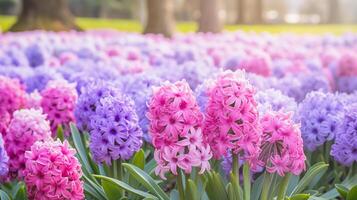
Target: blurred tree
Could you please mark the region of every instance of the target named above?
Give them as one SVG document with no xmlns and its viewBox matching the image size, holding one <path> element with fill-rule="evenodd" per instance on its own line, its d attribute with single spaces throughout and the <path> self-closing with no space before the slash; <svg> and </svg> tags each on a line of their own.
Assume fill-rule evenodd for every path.
<svg viewBox="0 0 357 200">
<path fill-rule="evenodd" d="M 200 0 L 200 16 L 198 20 L 199 29 L 197 30 L 200 32 L 207 32 L 218 33 L 222 31 L 223 27 L 222 20 L 221 22 L 220 15 L 220 8 L 221 10 L 220 0 Z"/>
<path fill-rule="evenodd" d="M 240 24 L 244 24 L 245 22 L 244 12 L 245 10 L 245 2 L 246 4 L 245 0 L 238 0 L 238 8 L 237 23 Z"/>
<path fill-rule="evenodd" d="M 144 33 L 149 33 L 162 34 L 167 37 L 171 37 L 173 35 L 175 28 L 175 23 L 173 9 L 173 1 L 171 0 L 147 0 L 146 5 L 147 3 L 147 22 L 144 31 Z"/>
<path fill-rule="evenodd" d="M 263 4 L 262 0 L 257 0 L 255 1 L 256 5 L 255 3 L 255 8 L 253 13 L 255 13 L 254 23 L 257 24 L 262 24 L 263 22 Z"/>
<path fill-rule="evenodd" d="M 16 2 L 13 0 L 0 0 L 0 13 L 2 14 L 11 15 L 14 11 L 15 6 Z"/>
<path fill-rule="evenodd" d="M 330 9 L 329 13 L 330 17 L 328 18 L 330 18 L 329 22 L 335 24 L 340 23 L 340 7 L 339 3 L 340 4 L 339 0 L 330 0 L 329 3 L 329 11 Z"/>
<path fill-rule="evenodd" d="M 66 31 L 74 29 L 77 30 L 81 29 L 75 24 L 75 20 L 71 13 L 69 9 L 67 0 L 22 0 L 22 8 L 20 13 L 18 16 L 17 21 L 10 29 L 10 31 L 21 31 L 41 29 L 55 31 Z"/>
</svg>

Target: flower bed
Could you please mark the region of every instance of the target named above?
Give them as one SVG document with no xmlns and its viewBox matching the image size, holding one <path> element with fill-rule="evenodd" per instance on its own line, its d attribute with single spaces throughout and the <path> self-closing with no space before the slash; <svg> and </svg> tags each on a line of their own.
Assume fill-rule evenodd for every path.
<svg viewBox="0 0 357 200">
<path fill-rule="evenodd" d="M 218 199 L 236 200 L 265 199 L 357 199 L 357 151 L 357 35 L 323 36 L 284 34 L 277 35 L 237 32 L 218 34 L 187 34 L 168 39 L 155 35 L 142 35 L 104 30 L 96 31 L 59 33 L 43 32 L 9 33 L 0 35 L 0 157 L 1 199 L 21 199 L 25 197 L 32 199 Z"/>
</svg>

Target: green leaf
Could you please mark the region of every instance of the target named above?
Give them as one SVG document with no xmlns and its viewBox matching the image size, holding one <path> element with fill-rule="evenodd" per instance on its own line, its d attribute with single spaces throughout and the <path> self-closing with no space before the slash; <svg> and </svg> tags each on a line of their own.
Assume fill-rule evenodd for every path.
<svg viewBox="0 0 357 200">
<path fill-rule="evenodd" d="M 349 188 L 357 184 L 357 174 L 354 175 L 354 176 L 346 178 L 341 184 L 342 185 L 348 188 Z M 333 199 L 339 196 L 339 194 L 336 189 L 337 188 L 334 188 L 322 195 L 320 196 L 326 199 Z"/>
<path fill-rule="evenodd" d="M 114 184 L 112 182 L 105 179 L 102 179 L 102 186 L 108 199 L 109 200 L 115 200 L 119 199 L 123 196 L 121 188 Z"/>
<path fill-rule="evenodd" d="M 235 200 L 234 191 L 231 183 L 228 183 L 226 187 L 226 190 L 228 195 L 228 199 L 231 200 Z"/>
<path fill-rule="evenodd" d="M 58 125 L 60 126 L 57 126 L 57 139 L 58 137 L 61 141 L 62 142 L 63 142 L 65 137 L 64 138 L 64 133 L 62 125 Z"/>
<path fill-rule="evenodd" d="M 87 195 L 91 195 L 89 196 L 93 197 L 93 199 L 105 199 L 107 198 L 103 198 L 100 194 L 96 193 L 98 192 L 94 190 L 92 186 L 85 182 L 84 185 L 84 189 L 86 197 Z"/>
<path fill-rule="evenodd" d="M 156 166 L 156 162 L 155 159 L 152 159 L 145 165 L 144 170 L 145 172 L 151 175 L 151 173 L 153 173 Z"/>
<path fill-rule="evenodd" d="M 347 198 L 345 199 L 350 200 L 356 200 L 357 198 L 357 185 L 353 187 L 349 190 L 349 191 L 347 195 Z"/>
<path fill-rule="evenodd" d="M 234 178 L 234 175 L 231 171 L 230 178 L 234 192 L 235 192 L 235 195 L 234 195 L 236 199 L 243 199 L 243 193 L 241 188 L 239 184 L 238 183 L 238 178 Z"/>
<path fill-rule="evenodd" d="M 252 190 L 252 194 L 251 199 L 254 200 L 258 200 L 262 190 L 264 177 L 264 174 L 261 174 L 253 183 Z"/>
<path fill-rule="evenodd" d="M 208 172 L 206 176 L 206 180 L 207 180 L 205 188 L 207 195 L 210 198 L 208 199 L 213 199 L 228 200 L 228 195 L 224 186 L 222 179 L 218 173 L 214 171 L 210 171 L 212 172 Z"/>
<path fill-rule="evenodd" d="M 169 200 L 169 198 L 167 195 L 160 187 L 151 176 L 149 176 L 146 172 L 135 166 L 131 164 L 127 163 L 123 163 L 123 167 L 139 182 L 147 189 L 151 192 L 156 195 L 161 199 L 165 200 Z"/>
<path fill-rule="evenodd" d="M 186 190 L 185 195 L 186 199 L 195 200 L 199 200 L 200 198 L 199 199 L 198 189 L 195 183 L 190 179 L 188 179 L 186 187 Z"/>
<path fill-rule="evenodd" d="M 175 189 L 173 189 L 170 193 L 170 200 L 179 200 L 179 192 Z"/>
<path fill-rule="evenodd" d="M 97 197 L 100 197 L 97 199 L 106 199 L 106 197 L 105 192 L 104 192 L 102 187 L 98 185 L 91 180 L 90 180 L 84 173 L 82 177 L 84 178 L 86 184 L 87 182 L 88 186 L 92 188 L 92 190 L 90 190 L 95 192 Z"/>
<path fill-rule="evenodd" d="M 250 168 L 248 163 L 245 163 L 243 166 L 243 181 L 244 195 L 244 199 L 249 200 L 252 198 L 250 196 L 251 192 L 251 187 L 250 172 Z"/>
<path fill-rule="evenodd" d="M 347 188 L 344 186 L 340 184 L 336 184 L 335 187 L 338 192 L 339 192 L 340 196 L 344 198 L 344 199 L 346 198 L 349 191 L 348 188 Z"/>
<path fill-rule="evenodd" d="M 295 195 L 291 197 L 290 196 L 290 200 L 307 200 L 311 197 L 310 196 L 309 194 L 297 194 Z"/>
<path fill-rule="evenodd" d="M 133 156 L 132 164 L 138 167 L 143 170 L 144 170 L 145 164 L 145 154 L 143 150 L 144 149 L 140 149 L 139 151 L 135 153 L 134 158 Z"/>
<path fill-rule="evenodd" d="M 318 175 L 320 171 L 326 170 L 329 165 L 324 163 L 325 162 L 319 162 L 314 165 L 305 173 L 304 177 L 300 180 L 298 184 L 294 189 L 291 194 L 291 196 L 301 192 L 305 189 L 314 178 L 317 174 Z"/>
<path fill-rule="evenodd" d="M 79 132 L 75 124 L 71 123 L 70 124 L 71 134 L 73 142 L 78 154 L 80 160 L 83 166 L 81 167 L 84 168 L 89 175 L 94 173 L 93 172 L 93 171 L 88 160 L 88 158 L 86 152 L 85 147 L 82 140 Z"/>
<path fill-rule="evenodd" d="M 129 185 L 123 182 L 116 179 L 111 178 L 109 177 L 98 175 L 92 175 L 95 177 L 104 180 L 114 183 L 117 187 L 121 188 L 129 192 L 145 198 L 145 197 L 149 197 L 153 199 L 159 199 L 154 196 L 146 192 L 133 188 Z"/>
<path fill-rule="evenodd" d="M 292 175 L 290 179 L 286 194 L 288 195 L 292 194 L 291 193 L 298 184 L 299 182 L 299 176 L 293 175 Z"/>
<path fill-rule="evenodd" d="M 3 200 L 11 200 L 11 199 L 7 193 L 2 190 L 0 190 L 0 199 Z"/>
<path fill-rule="evenodd" d="M 26 191 L 25 186 L 24 184 L 20 184 L 18 191 L 16 192 L 13 199 L 16 200 L 23 200 L 27 199 Z"/>
</svg>

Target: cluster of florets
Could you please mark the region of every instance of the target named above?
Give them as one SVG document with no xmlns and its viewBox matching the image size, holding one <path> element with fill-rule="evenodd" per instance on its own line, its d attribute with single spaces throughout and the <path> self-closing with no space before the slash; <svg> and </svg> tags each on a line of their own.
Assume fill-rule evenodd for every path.
<svg viewBox="0 0 357 200">
<path fill-rule="evenodd" d="M 74 149 L 70 147 L 67 141 L 63 142 L 59 141 L 48 140 L 43 142 L 39 141 L 34 144 L 25 154 L 26 162 L 26 167 L 24 171 L 24 180 L 26 184 L 27 194 L 29 199 L 47 199 L 54 200 L 67 199 L 80 200 L 84 199 L 83 183 L 81 180 L 82 175 L 81 166 L 75 155 L 76 153 Z"/>
<path fill-rule="evenodd" d="M 68 136 L 70 132 L 69 127 L 69 123 L 75 121 L 74 114 L 74 110 L 76 105 L 77 97 L 77 93 L 75 89 L 75 85 L 69 83 L 63 80 L 59 81 L 50 81 L 47 85 L 45 89 L 40 92 L 42 97 L 41 102 L 41 106 L 45 114 L 47 114 L 47 118 L 50 122 L 52 133 L 56 135 L 58 126 L 62 126 L 66 135 Z"/>
<path fill-rule="evenodd" d="M 336 134 L 335 142 L 332 146 L 331 153 L 335 160 L 342 164 L 346 166 L 350 166 L 357 161 L 357 104 L 351 104 L 346 109 L 345 117 L 341 126 Z"/>
<path fill-rule="evenodd" d="M 210 148 L 204 141 L 200 126 L 202 125 L 203 116 L 199 109 L 192 91 L 186 81 L 180 81 L 173 84 L 167 83 L 161 87 L 155 89 L 153 96 L 149 104 L 149 111 L 147 115 L 150 121 L 150 126 L 149 130 L 152 138 L 152 143 L 155 149 L 155 159 L 158 164 L 156 171 L 163 179 L 166 172 L 170 172 L 177 176 L 177 170 L 180 169 L 186 173 L 190 173 L 193 167 L 200 167 L 200 173 L 210 169 L 209 161 L 212 156 Z"/>
<path fill-rule="evenodd" d="M 305 157 L 303 147 L 303 143 L 298 125 L 294 123 L 291 118 L 290 114 L 286 114 L 281 112 L 268 112 L 261 118 L 262 134 L 261 154 L 259 155 L 259 159 L 266 168 L 269 173 L 277 173 L 281 176 L 283 176 L 287 173 L 292 173 L 298 176 L 305 168 Z"/>
<path fill-rule="evenodd" d="M 23 171 L 25 168 L 25 151 L 30 150 L 31 146 L 37 141 L 41 141 L 46 140 L 51 138 L 51 132 L 49 123 L 46 119 L 46 117 L 40 110 L 30 109 L 24 109 L 13 112 L 13 117 L 4 136 L 5 147 L 7 152 L 10 159 L 9 166 L 9 174 L 10 178 L 23 177 Z"/>
<path fill-rule="evenodd" d="M 344 107 L 340 100 L 334 94 L 317 91 L 309 93 L 299 106 L 299 120 L 301 123 L 301 129 L 302 137 L 304 141 L 304 145 L 308 150 L 313 151 L 317 148 L 322 145 L 326 142 L 334 139 L 339 127 L 342 125 L 344 116 Z"/>
<path fill-rule="evenodd" d="M 260 152 L 260 132 L 259 117 L 257 108 L 257 104 L 254 98 L 255 90 L 252 85 L 249 84 L 242 71 L 232 72 L 228 71 L 220 75 L 208 92 L 209 96 L 204 125 L 204 137 L 211 147 L 214 157 L 218 159 L 225 155 L 230 151 L 235 154 L 240 154 L 240 157 L 249 162 L 254 167 L 257 163 L 257 158 Z"/>
</svg>

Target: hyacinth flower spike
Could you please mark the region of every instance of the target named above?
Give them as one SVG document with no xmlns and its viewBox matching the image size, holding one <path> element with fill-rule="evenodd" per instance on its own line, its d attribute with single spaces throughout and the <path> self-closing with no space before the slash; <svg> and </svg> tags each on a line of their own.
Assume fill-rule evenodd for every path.
<svg viewBox="0 0 357 200">
<path fill-rule="evenodd" d="M 305 170 L 305 162 L 306 158 L 304 154 L 302 137 L 298 125 L 293 122 L 290 113 L 276 112 L 272 111 L 267 113 L 261 118 L 262 134 L 262 140 L 261 147 L 262 151 L 259 156 L 259 159 L 265 168 L 263 187 L 262 193 L 260 199 L 265 200 L 269 199 L 268 195 L 273 175 L 276 174 L 284 178 L 280 182 L 277 200 L 284 200 L 286 189 L 289 182 L 290 174 L 298 175 Z"/>
<path fill-rule="evenodd" d="M 210 170 L 210 166 L 209 161 L 212 157 L 210 146 L 204 141 L 201 127 L 203 118 L 189 85 L 186 81 L 180 81 L 172 84 L 167 82 L 162 86 L 155 89 L 149 105 L 149 111 L 146 115 L 150 121 L 149 131 L 151 135 L 153 147 L 155 148 L 154 157 L 157 163 L 155 173 L 165 180 L 166 180 L 165 174 L 170 173 L 175 175 L 177 180 L 177 187 L 179 194 L 181 200 L 185 199 L 184 179 L 186 179 L 186 189 L 188 188 L 187 183 L 191 181 L 190 174 L 197 169 L 198 173 L 202 174 L 206 171 Z"/>
<path fill-rule="evenodd" d="M 229 71 L 225 71 L 217 78 L 208 90 L 208 101 L 206 109 L 206 114 L 204 124 L 204 135 L 205 139 L 211 146 L 214 157 L 218 160 L 229 153 L 233 155 L 232 182 L 239 182 L 239 170 L 238 159 L 245 161 L 244 172 L 245 185 L 244 196 L 245 199 L 250 199 L 250 168 L 255 169 L 259 164 L 258 158 L 260 151 L 260 132 L 259 117 L 256 100 L 254 99 L 255 89 L 247 80 L 243 71 L 239 71 L 233 72 Z"/>
</svg>

